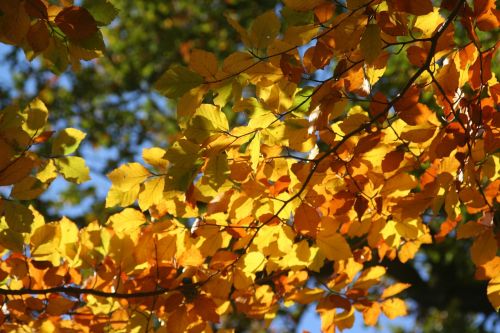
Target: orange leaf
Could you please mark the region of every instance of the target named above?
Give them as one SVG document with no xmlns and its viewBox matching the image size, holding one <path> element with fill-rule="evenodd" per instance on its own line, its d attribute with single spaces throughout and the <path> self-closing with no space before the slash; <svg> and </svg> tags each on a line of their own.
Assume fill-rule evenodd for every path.
<svg viewBox="0 0 500 333">
<path fill-rule="evenodd" d="M 295 213 L 294 222 L 295 228 L 298 232 L 312 237 L 316 237 L 318 225 L 321 219 L 316 209 L 305 203 L 303 203 L 296 209 Z"/>
</svg>

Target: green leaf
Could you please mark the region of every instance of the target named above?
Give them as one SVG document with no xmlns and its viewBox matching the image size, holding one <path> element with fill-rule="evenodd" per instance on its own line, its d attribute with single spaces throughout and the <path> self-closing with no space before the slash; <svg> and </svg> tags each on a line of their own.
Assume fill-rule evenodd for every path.
<svg viewBox="0 0 500 333">
<path fill-rule="evenodd" d="M 64 157 L 58 158 L 54 160 L 56 168 L 62 175 L 65 179 L 71 182 L 78 184 L 82 183 L 90 179 L 89 172 L 89 168 L 85 164 L 85 162 L 83 158 L 75 156 L 70 156 L 68 157 Z"/>
<path fill-rule="evenodd" d="M 85 138 L 86 134 L 81 131 L 77 129 L 71 128 L 67 128 L 60 132 L 59 132 L 52 145 L 52 155 L 57 156 L 67 155 L 72 153 L 76 151 L 80 144 L 83 139 Z"/>
<path fill-rule="evenodd" d="M 380 35 L 380 29 L 377 24 L 369 24 L 366 28 L 361 39 L 360 46 L 363 55 L 367 63 L 371 64 L 379 55 L 381 53 L 383 44 Z"/>
<path fill-rule="evenodd" d="M 163 74 L 155 84 L 155 88 L 163 94 L 170 98 L 178 98 L 191 89 L 202 84 L 204 79 L 196 73 L 183 66 L 177 65 L 173 65 Z"/>
<path fill-rule="evenodd" d="M 108 1 L 102 0 L 88 0 L 84 2 L 84 6 L 90 13 L 98 24 L 98 26 L 103 26 L 108 25 L 115 19 L 119 12 L 117 8 L 113 4 Z"/>
<path fill-rule="evenodd" d="M 18 203 L 11 201 L 4 201 L 4 212 L 6 223 L 12 231 L 23 233 L 21 232 L 30 232 L 32 223 L 34 218 L 33 212 L 27 207 Z"/>
</svg>

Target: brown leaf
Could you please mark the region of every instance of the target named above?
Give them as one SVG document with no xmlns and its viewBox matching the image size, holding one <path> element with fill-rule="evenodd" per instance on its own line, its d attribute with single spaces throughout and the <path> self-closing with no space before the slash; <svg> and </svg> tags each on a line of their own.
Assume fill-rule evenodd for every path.
<svg viewBox="0 0 500 333">
<path fill-rule="evenodd" d="M 31 26 L 27 34 L 27 40 L 34 52 L 40 52 L 45 50 L 49 46 L 50 40 L 50 36 L 49 31 L 46 24 L 43 20 L 39 20 Z"/>
<path fill-rule="evenodd" d="M 28 0 L 24 2 L 25 6 L 25 9 L 29 16 L 36 18 L 41 19 L 47 20 L 48 18 L 47 6 L 43 1 L 39 0 Z"/>
<path fill-rule="evenodd" d="M 69 37 L 67 38 L 78 40 L 87 38 L 91 36 L 98 31 L 97 24 L 92 16 L 85 8 L 77 6 L 72 6 L 64 8 L 56 17 L 55 20 L 56 25 Z"/>
</svg>

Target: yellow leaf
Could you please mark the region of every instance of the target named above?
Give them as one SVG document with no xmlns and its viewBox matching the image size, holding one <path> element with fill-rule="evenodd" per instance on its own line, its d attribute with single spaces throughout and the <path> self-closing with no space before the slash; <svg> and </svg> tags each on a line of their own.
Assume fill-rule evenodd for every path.
<svg viewBox="0 0 500 333">
<path fill-rule="evenodd" d="M 380 304 L 377 302 L 373 302 L 370 307 L 363 309 L 363 318 L 366 326 L 375 326 L 377 323 L 381 310 Z"/>
<path fill-rule="evenodd" d="M 138 197 L 138 201 L 140 209 L 144 211 L 148 209 L 153 205 L 159 203 L 163 198 L 164 189 L 165 185 L 165 177 L 157 177 L 144 182 L 144 189 L 140 193 Z"/>
<path fill-rule="evenodd" d="M 373 285 L 379 282 L 381 277 L 386 274 L 386 270 L 384 267 L 380 266 L 374 266 L 364 270 L 354 285 L 353 288 L 363 289 L 367 289 L 371 287 Z"/>
<path fill-rule="evenodd" d="M 56 249 L 58 249 L 60 244 L 61 236 L 62 238 L 60 225 L 57 223 L 51 223 L 49 224 L 45 224 L 39 227 L 32 232 L 30 242 L 31 240 L 31 256 L 36 260 L 44 260 L 51 261 L 53 265 L 60 265 L 60 256 Z"/>
<path fill-rule="evenodd" d="M 85 138 L 86 134 L 79 130 L 74 128 L 66 128 L 58 133 L 54 140 L 52 144 L 52 156 L 58 156 L 67 155 L 75 152 L 78 147 L 83 139 Z"/>
<path fill-rule="evenodd" d="M 60 157 L 54 160 L 55 165 L 57 169 L 62 175 L 66 180 L 79 184 L 84 182 L 90 179 L 89 172 L 89 168 L 85 165 L 85 161 L 83 158 L 75 156 L 70 156 L 66 157 Z"/>
<path fill-rule="evenodd" d="M 237 265 L 243 271 L 246 273 L 255 273 L 263 268 L 266 262 L 266 258 L 265 257 L 262 253 L 258 252 L 250 252 L 243 255 Z"/>
<path fill-rule="evenodd" d="M 250 154 L 250 161 L 252 169 L 255 173 L 257 171 L 257 167 L 259 163 L 260 157 L 261 139 L 261 135 L 260 131 L 257 131 L 254 136 L 251 140 L 247 148 Z"/>
<path fill-rule="evenodd" d="M 422 34 L 417 37 L 424 38 L 431 37 L 436 29 L 444 20 L 439 11 L 439 7 L 434 7 L 432 12 L 425 15 L 421 15 L 417 17 L 416 22 L 415 20 L 414 28 L 419 29 Z"/>
<path fill-rule="evenodd" d="M 382 310 L 385 315 L 390 319 L 395 319 L 396 317 L 403 316 L 407 315 L 408 311 L 407 312 L 407 307 L 404 301 L 398 298 L 391 298 L 382 302 Z"/>
<path fill-rule="evenodd" d="M 332 234 L 324 233 L 320 231 L 317 236 L 317 244 L 321 252 L 330 260 L 344 260 L 352 257 L 352 253 L 349 245 L 343 236 L 339 234 L 335 233 Z"/>
<path fill-rule="evenodd" d="M 57 170 L 53 159 L 49 159 L 51 160 L 48 160 L 44 167 L 36 174 L 36 178 L 37 178 L 42 182 L 46 183 L 51 181 L 57 177 Z"/>
<path fill-rule="evenodd" d="M 156 147 L 151 147 L 153 148 L 147 148 L 143 149 L 142 153 L 142 157 L 144 161 L 148 164 L 152 166 L 156 169 L 160 171 L 164 171 L 167 169 L 169 161 L 165 158 L 166 152 L 164 149 Z"/>
<path fill-rule="evenodd" d="M 317 288 L 312 289 L 306 288 L 305 288 L 298 291 L 293 294 L 288 299 L 296 302 L 300 304 L 309 304 L 316 301 L 320 300 L 323 296 L 325 292 L 323 289 Z"/>
<path fill-rule="evenodd" d="M 123 165 L 109 173 L 108 176 L 112 183 L 112 187 L 119 189 L 122 191 L 126 191 L 130 190 L 139 185 L 151 175 L 149 171 L 144 167 L 138 163 L 128 163 Z"/>
<path fill-rule="evenodd" d="M 225 115 L 217 106 L 209 104 L 202 104 L 196 111 L 190 120 L 184 133 L 187 138 L 197 143 L 202 143 L 208 138 L 216 134 L 220 134 L 228 131 L 229 128 L 228 121 Z"/>
<path fill-rule="evenodd" d="M 30 200 L 34 199 L 44 192 L 47 186 L 38 179 L 34 177 L 28 176 L 19 182 L 15 184 L 11 192 L 11 196 L 17 199 L 22 200 Z"/>
<path fill-rule="evenodd" d="M 33 136 L 40 133 L 44 127 L 45 127 L 48 115 L 48 111 L 46 106 L 41 100 L 37 98 L 28 105 L 24 111 L 27 116 L 25 121 L 22 126 L 23 130 L 31 136 Z"/>
<path fill-rule="evenodd" d="M 79 231 L 78 226 L 67 218 L 63 217 L 59 222 L 61 233 L 61 240 L 59 246 L 59 251 L 63 257 L 67 260 L 75 260 L 77 255 L 79 251 Z"/>
<path fill-rule="evenodd" d="M 412 284 L 404 283 L 395 283 L 384 290 L 381 296 L 382 299 L 388 298 L 393 296 L 397 294 L 410 287 L 411 285 Z"/>
<path fill-rule="evenodd" d="M 119 213 L 113 215 L 108 219 L 107 224 L 109 226 L 117 233 L 123 235 L 132 233 L 138 229 L 142 225 L 146 223 L 147 221 L 143 213 L 135 209 L 131 208 L 127 208 Z"/>
<path fill-rule="evenodd" d="M 496 274 L 498 275 L 490 281 L 487 288 L 487 293 L 489 301 L 497 312 L 500 310 L 500 274 Z"/>
<path fill-rule="evenodd" d="M 404 196 L 408 195 L 409 191 L 418 185 L 417 181 L 414 176 L 404 173 L 398 173 L 386 181 L 381 191 L 381 195 L 395 197 Z"/>
</svg>

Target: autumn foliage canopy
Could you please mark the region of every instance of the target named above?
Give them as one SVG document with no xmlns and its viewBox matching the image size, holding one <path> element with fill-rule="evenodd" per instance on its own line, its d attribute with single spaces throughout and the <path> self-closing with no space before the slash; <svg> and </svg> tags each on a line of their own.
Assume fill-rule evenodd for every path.
<svg viewBox="0 0 500 333">
<path fill-rule="evenodd" d="M 74 128 L 53 131 L 47 121 L 49 113 L 42 96 L 26 104 L 15 103 L 0 111 L 0 303 L 0 321 L 4 330 L 41 330 L 149 332 L 212 332 L 233 312 L 271 324 L 281 307 L 314 303 L 324 332 L 352 327 L 355 312 L 361 312 L 365 325 L 375 325 L 382 314 L 391 319 L 407 314 L 407 306 L 399 294 L 412 285 L 384 278 L 386 269 L 381 260 L 409 262 L 421 249 L 450 237 L 459 242 L 471 242 L 469 255 L 493 309 L 500 309 L 499 205 L 500 85 L 491 69 L 499 44 L 483 45 L 481 35 L 499 28 L 499 13 L 493 0 L 404 1 L 400 0 L 285 0 L 281 11 L 263 12 L 247 27 L 228 15 L 227 20 L 240 36 L 242 48 L 222 60 L 202 49 L 191 49 L 187 66 L 174 64 L 156 81 L 156 90 L 176 103 L 178 132 L 167 146 L 143 149 L 142 161 L 123 164 L 107 175 L 112 184 L 105 201 L 113 215 L 81 227 L 67 218 L 49 222 L 31 204 L 58 176 L 79 185 L 89 179 L 89 169 L 76 152 L 86 133 Z M 55 73 L 81 69 L 81 61 L 97 59 L 106 52 L 102 32 L 119 14 L 109 1 L 92 1 L 81 6 L 37 0 L 1 0 L 0 5 L 0 41 L 23 49 L 28 60 L 36 59 L 51 66 Z M 394 84 L 387 66 L 402 62 L 411 64 L 403 82 Z M 430 232 L 429 221 L 440 218 L 439 232 Z"/>
</svg>

